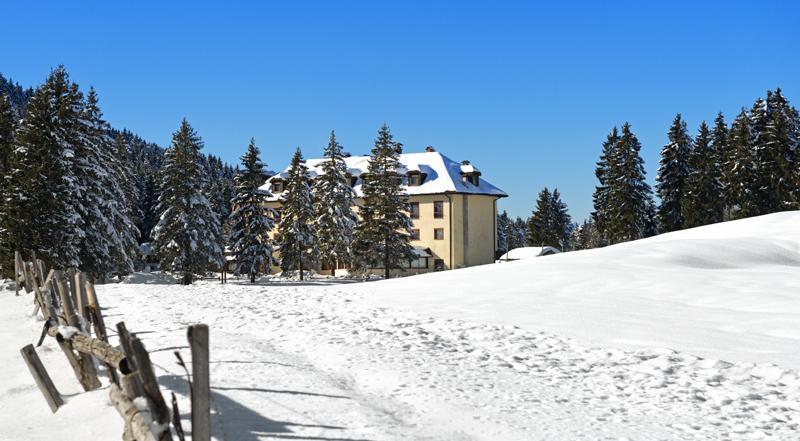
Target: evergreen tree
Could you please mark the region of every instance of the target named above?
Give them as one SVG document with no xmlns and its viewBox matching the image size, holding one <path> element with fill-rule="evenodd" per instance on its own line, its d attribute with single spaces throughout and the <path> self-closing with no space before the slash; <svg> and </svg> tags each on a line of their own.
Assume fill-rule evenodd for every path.
<svg viewBox="0 0 800 441">
<path fill-rule="evenodd" d="M 10 172 L 6 180 L 9 197 L 6 203 L 6 214 L 2 228 L 6 245 L 3 260 L 5 268 L 13 268 L 13 250 L 35 250 L 52 268 L 78 267 L 80 262 L 78 255 L 79 242 L 83 236 L 79 223 L 80 219 L 76 210 L 82 191 L 73 175 L 75 158 L 76 144 L 81 142 L 78 129 L 83 106 L 82 96 L 62 66 L 53 71 L 44 84 L 37 89 L 29 101 L 22 123 L 15 135 L 15 152 L 12 158 Z"/>
<path fill-rule="evenodd" d="M 509 246 L 509 251 L 518 248 L 526 247 L 529 235 L 528 226 L 528 221 L 525 220 L 518 216 L 512 223 L 512 234 Z M 513 246 L 511 245 L 513 242 Z"/>
<path fill-rule="evenodd" d="M 407 262 L 414 257 L 409 241 L 411 223 L 407 213 L 407 198 L 402 186 L 403 176 L 398 172 L 400 145 L 394 141 L 387 125 L 383 124 L 374 145 L 362 189 L 363 195 L 363 204 L 360 210 L 361 221 L 356 228 L 354 239 L 354 266 L 358 269 L 384 267 L 384 277 L 389 278 L 391 269 L 402 269 L 401 263 Z"/>
<path fill-rule="evenodd" d="M 598 184 L 593 195 L 594 212 L 591 214 L 595 225 L 601 236 L 605 236 L 605 232 L 609 219 L 609 200 L 610 186 L 614 181 L 612 166 L 612 161 L 616 154 L 614 150 L 618 143 L 619 139 L 619 135 L 616 127 L 614 127 L 603 144 L 600 159 L 596 165 L 595 175 L 598 180 Z"/>
<path fill-rule="evenodd" d="M 4 269 L 0 277 L 4 276 L 8 277 L 12 275 L 8 270 L 13 268 L 13 262 L 9 259 L 13 256 L 14 250 L 10 243 L 10 237 L 8 237 L 4 229 L 10 220 L 5 218 L 9 215 L 7 212 L 8 207 L 6 201 L 11 195 L 8 188 L 7 176 L 11 174 L 14 146 L 15 114 L 10 102 L 5 93 L 0 93 L 0 265 Z"/>
<path fill-rule="evenodd" d="M 610 243 L 617 243 L 646 237 L 654 232 L 652 190 L 645 180 L 644 163 L 640 155 L 641 145 L 635 135 L 630 128 L 630 124 L 626 122 L 622 127 L 621 134 L 613 150 L 613 156 L 609 162 L 609 183 L 607 224 L 603 233 Z"/>
<path fill-rule="evenodd" d="M 255 143 L 254 138 L 250 140 L 247 151 L 241 158 L 243 170 L 235 179 L 236 185 L 236 194 L 233 200 L 234 210 L 230 217 L 231 233 L 229 241 L 236 263 L 234 270 L 235 275 L 245 274 L 249 276 L 251 283 L 255 283 L 256 277 L 262 270 L 266 271 L 277 262 L 273 257 L 274 250 L 273 242 L 269 235 L 274 227 L 275 210 L 265 207 L 264 203 L 268 193 L 260 188 L 266 180 L 264 165 L 259 158 L 260 152 Z"/>
<path fill-rule="evenodd" d="M 165 154 L 165 163 L 161 174 L 160 193 L 158 207 L 160 219 L 154 229 L 154 249 L 160 260 L 162 269 L 182 274 L 182 284 L 192 284 L 195 275 L 218 269 L 222 263 L 222 251 L 219 245 L 219 221 L 204 193 L 207 178 L 200 152 L 203 145 L 200 138 L 184 118 L 179 129 L 173 133 L 172 144 Z"/>
<path fill-rule="evenodd" d="M 700 226 L 721 221 L 723 207 L 720 202 L 722 193 L 721 182 L 721 173 L 719 157 L 713 146 L 711 133 L 706 123 L 701 122 L 698 134 L 688 159 L 689 173 L 686 180 L 687 191 L 682 200 L 682 210 L 684 221 L 684 227 L 688 228 Z"/>
<path fill-rule="evenodd" d="M 81 269 L 95 279 L 101 280 L 106 274 L 115 270 L 121 273 L 129 273 L 133 271 L 133 260 L 137 251 L 137 232 L 131 218 L 132 214 L 129 209 L 128 198 L 134 196 L 125 192 L 128 176 L 124 173 L 122 161 L 124 157 L 120 158 L 108 134 L 109 130 L 107 123 L 103 120 L 96 93 L 90 87 L 85 105 L 80 116 L 80 125 L 77 130 L 80 142 L 76 142 L 74 168 L 75 181 L 81 190 L 79 200 L 76 205 L 81 233 L 79 252 Z"/>
<path fill-rule="evenodd" d="M 304 271 L 315 267 L 318 261 L 318 252 L 317 239 L 313 226 L 314 212 L 309 183 L 308 169 L 298 148 L 293 157 L 289 167 L 285 193 L 282 197 L 282 215 L 278 230 L 280 238 L 281 269 L 286 273 L 293 270 L 297 270 L 300 276 L 300 280 L 304 280 Z"/>
<path fill-rule="evenodd" d="M 312 195 L 316 217 L 315 223 L 319 246 L 320 259 L 331 267 L 332 274 L 334 276 L 338 262 L 350 262 L 352 258 L 352 232 L 358 222 L 353 209 L 355 205 L 355 194 L 349 182 L 347 175 L 347 167 L 343 158 L 342 148 L 336 140 L 334 132 L 331 131 L 329 143 L 324 152 L 324 159 L 320 165 L 323 173 L 315 179 L 312 188 Z"/>
<path fill-rule="evenodd" d="M 750 124 L 750 150 L 753 160 L 753 182 L 751 188 L 750 202 L 753 210 L 750 216 L 764 214 L 775 211 L 779 205 L 775 194 L 771 191 L 769 183 L 772 178 L 769 174 L 777 170 L 769 167 L 770 155 L 769 148 L 766 141 L 766 132 L 769 115 L 766 101 L 759 97 L 754 104 L 749 114 Z"/>
<path fill-rule="evenodd" d="M 507 213 L 504 210 L 502 214 L 497 215 L 496 226 L 497 233 L 496 238 L 496 256 L 501 256 L 509 251 L 508 235 L 507 234 L 510 220 Z"/>
<path fill-rule="evenodd" d="M 775 92 L 768 91 L 767 102 L 768 113 L 763 137 L 765 153 L 763 168 L 765 179 L 770 192 L 774 197 L 775 205 L 768 207 L 770 212 L 782 210 L 800 208 L 800 189 L 800 157 L 797 152 L 800 147 L 800 115 L 796 109 L 792 107 L 782 93 L 779 87 Z"/>
<path fill-rule="evenodd" d="M 689 172 L 688 159 L 692 141 L 687 131 L 686 125 L 679 112 L 674 119 L 668 134 L 669 143 L 662 148 L 656 188 L 661 202 L 657 212 L 659 230 L 664 233 L 682 229 L 684 222 L 682 212 L 683 198 L 687 191 L 686 182 Z"/>
<path fill-rule="evenodd" d="M 723 169 L 723 174 L 725 183 L 726 199 L 730 219 L 740 219 L 758 214 L 759 208 L 755 197 L 759 190 L 759 185 L 755 160 L 752 148 L 752 136 L 749 117 L 746 111 L 743 109 L 734 121 L 729 132 L 728 145 L 729 151 Z"/>
<path fill-rule="evenodd" d="M 565 204 L 561 201 L 559 192 L 556 188 L 552 193 L 545 187 L 539 194 L 537 201 L 537 206 L 528 222 L 528 243 L 532 246 L 552 246 L 557 247 L 562 250 L 566 250 L 569 242 L 569 232 L 571 224 L 571 220 Z"/>
</svg>

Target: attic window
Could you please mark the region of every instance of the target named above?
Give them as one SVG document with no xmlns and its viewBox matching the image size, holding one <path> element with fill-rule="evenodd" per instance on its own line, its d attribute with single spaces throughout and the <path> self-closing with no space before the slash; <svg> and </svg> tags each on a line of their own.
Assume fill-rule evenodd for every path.
<svg viewBox="0 0 800 441">
<path fill-rule="evenodd" d="M 474 186 L 479 186 L 479 174 L 471 174 L 468 179 Z"/>
<path fill-rule="evenodd" d="M 479 186 L 481 172 L 476 168 L 467 160 L 463 161 L 460 166 L 462 182 L 466 183 L 468 182 L 475 186 Z"/>
<path fill-rule="evenodd" d="M 408 173 L 408 186 L 412 187 L 421 186 L 424 181 L 425 175 L 417 171 L 412 171 Z"/>
<path fill-rule="evenodd" d="M 283 190 L 283 182 L 280 180 L 274 180 L 272 183 L 271 187 L 273 192 L 276 193 L 281 193 Z"/>
<path fill-rule="evenodd" d="M 358 177 L 357 176 L 353 176 L 348 174 L 347 176 L 351 187 L 355 187 L 356 183 L 357 183 Z"/>
</svg>

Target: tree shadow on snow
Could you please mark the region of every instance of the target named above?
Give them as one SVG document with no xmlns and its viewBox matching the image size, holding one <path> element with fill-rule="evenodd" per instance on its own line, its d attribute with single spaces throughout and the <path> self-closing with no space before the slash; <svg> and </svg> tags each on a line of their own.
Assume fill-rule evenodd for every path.
<svg viewBox="0 0 800 441">
<path fill-rule="evenodd" d="M 238 390 L 277 393 L 283 393 L 342 398 L 348 397 L 328 395 L 294 391 L 227 387 L 211 387 L 212 403 L 212 433 L 215 437 L 229 441 L 258 441 L 266 438 L 275 439 L 286 439 L 316 441 L 373 441 L 366 439 L 331 437 L 309 436 L 296 433 L 292 428 L 296 427 L 335 430 L 345 430 L 346 427 L 328 425 L 296 423 L 287 421 L 273 420 L 219 392 L 216 390 Z M 171 390 L 184 396 L 189 397 L 188 385 L 185 377 L 174 375 L 163 375 L 158 377 L 159 382 Z M 181 419 L 190 419 L 190 414 L 184 414 Z"/>
</svg>

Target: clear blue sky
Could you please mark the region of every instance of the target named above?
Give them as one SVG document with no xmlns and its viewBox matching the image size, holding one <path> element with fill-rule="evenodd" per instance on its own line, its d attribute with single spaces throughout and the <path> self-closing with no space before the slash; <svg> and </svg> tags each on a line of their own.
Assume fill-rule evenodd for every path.
<svg viewBox="0 0 800 441">
<path fill-rule="evenodd" d="M 641 141 L 649 179 L 655 178 L 659 148 L 666 142 L 666 130 L 676 112 L 683 112 L 693 134 L 701 119 L 711 120 L 720 109 L 729 117 L 771 88 L 781 86 L 795 105 L 800 105 L 800 11 L 797 1 L 645 2 L 367 2 L 177 2 L 64 1 L 58 2 L 9 2 L 2 7 L 0 72 L 28 86 L 40 83 L 52 67 L 63 63 L 81 87 L 96 86 L 108 121 L 165 146 L 182 118 L 187 117 L 206 142 L 206 151 L 235 163 L 254 135 L 270 168 L 284 168 L 294 147 L 301 146 L 307 156 L 319 156 L 332 127 L 347 150 L 355 154 L 368 153 L 378 127 L 385 121 L 408 151 L 419 151 L 429 143 L 455 160 L 470 159 L 483 171 L 485 177 L 511 194 L 500 205 L 513 215 L 528 215 L 542 186 L 558 187 L 576 220 L 589 214 L 594 183 L 593 169 L 604 137 L 613 126 L 629 120 Z"/>
</svg>

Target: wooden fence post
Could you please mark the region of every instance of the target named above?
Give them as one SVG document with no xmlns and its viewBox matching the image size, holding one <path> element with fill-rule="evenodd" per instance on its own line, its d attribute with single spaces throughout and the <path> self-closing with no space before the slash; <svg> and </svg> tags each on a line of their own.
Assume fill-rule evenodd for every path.
<svg viewBox="0 0 800 441">
<path fill-rule="evenodd" d="M 191 414 L 192 428 L 192 441 L 210 441 L 210 390 L 209 367 L 209 334 L 208 325 L 200 324 L 188 327 L 187 336 L 191 350 L 192 362 Z"/>
<path fill-rule="evenodd" d="M 136 368 L 145 394 L 151 406 L 151 414 L 155 422 L 166 428 L 158 437 L 159 441 L 164 441 L 172 439 L 171 433 L 169 429 L 170 417 L 169 410 L 161 392 L 148 354 L 141 341 L 135 335 L 130 337 L 130 345 L 132 349 L 135 361 Z"/>
<path fill-rule="evenodd" d="M 90 323 L 88 314 L 86 309 L 89 304 L 87 300 L 87 295 L 85 289 L 85 284 L 86 278 L 81 271 L 76 271 L 72 276 L 70 285 L 74 298 L 76 301 L 76 312 L 82 317 L 87 325 L 86 332 L 90 331 L 88 324 Z"/>
<path fill-rule="evenodd" d="M 64 314 L 68 325 L 82 330 L 83 328 L 77 315 L 68 289 L 60 271 L 58 271 L 52 279 L 56 286 L 60 296 L 62 305 L 62 311 Z M 78 365 L 78 377 L 81 384 L 86 391 L 97 389 L 101 386 L 92 357 L 84 353 L 80 353 Z M 71 353 L 73 360 L 75 356 L 72 345 L 69 341 L 59 342 L 65 352 Z M 69 354 L 66 354 L 72 365 L 73 361 Z"/>
<path fill-rule="evenodd" d="M 64 403 L 60 395 L 40 360 L 33 346 L 30 344 L 21 349 L 21 354 L 38 387 L 44 396 L 52 412 L 55 413 L 60 406 Z"/>
</svg>

